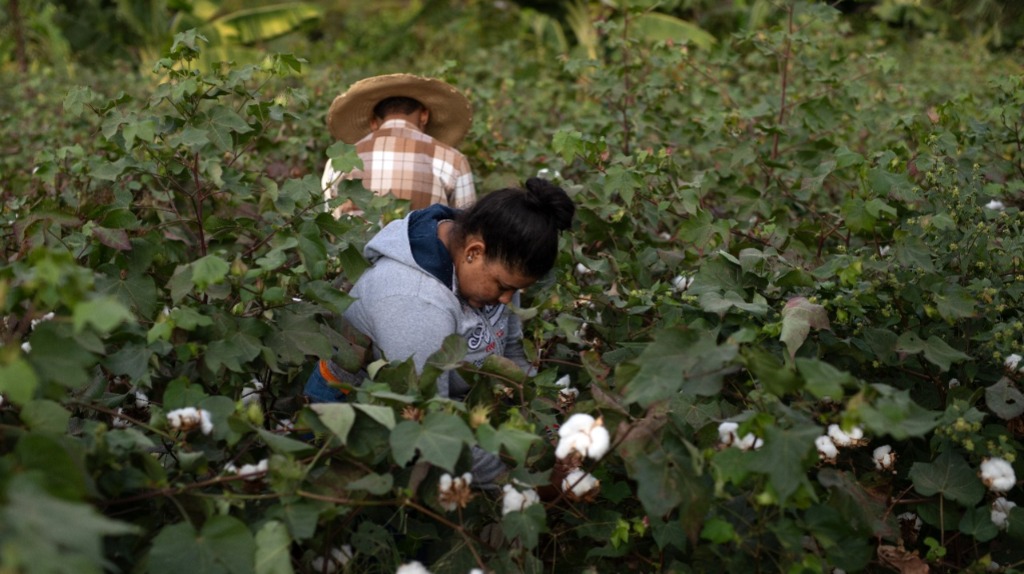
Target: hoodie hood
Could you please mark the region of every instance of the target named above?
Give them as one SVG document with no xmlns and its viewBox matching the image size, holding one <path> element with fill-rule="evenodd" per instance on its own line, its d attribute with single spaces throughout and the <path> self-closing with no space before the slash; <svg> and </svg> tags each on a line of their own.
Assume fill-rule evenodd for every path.
<svg viewBox="0 0 1024 574">
<path fill-rule="evenodd" d="M 383 258 L 387 258 L 430 274 L 448 288 L 453 288 L 453 267 L 450 253 L 437 236 L 437 227 L 440 222 L 454 218 L 455 211 L 447 206 L 436 204 L 430 207 L 412 212 L 401 220 L 392 222 L 386 226 L 364 247 L 364 257 L 373 265 Z"/>
</svg>

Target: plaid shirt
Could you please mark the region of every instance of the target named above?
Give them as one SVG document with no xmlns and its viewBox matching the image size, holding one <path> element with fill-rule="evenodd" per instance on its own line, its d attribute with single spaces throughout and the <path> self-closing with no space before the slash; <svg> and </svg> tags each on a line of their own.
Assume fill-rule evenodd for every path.
<svg viewBox="0 0 1024 574">
<path fill-rule="evenodd" d="M 415 210 L 437 203 L 457 208 L 465 207 L 475 201 L 476 194 L 472 173 L 467 159 L 462 153 L 418 130 L 405 120 L 393 119 L 386 122 L 355 144 L 357 153 L 363 162 L 363 169 L 338 174 L 328 160 L 322 179 L 325 201 L 338 196 L 338 182 L 342 179 L 361 179 L 364 187 L 380 195 L 391 194 L 398 198 L 411 200 L 410 209 Z M 335 217 L 354 211 L 352 204 L 348 202 L 334 210 Z"/>
</svg>

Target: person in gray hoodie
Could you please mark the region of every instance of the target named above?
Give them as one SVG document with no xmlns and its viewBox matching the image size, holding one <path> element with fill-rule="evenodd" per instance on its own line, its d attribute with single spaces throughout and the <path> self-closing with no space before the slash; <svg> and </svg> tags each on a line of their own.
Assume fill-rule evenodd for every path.
<svg viewBox="0 0 1024 574">
<path fill-rule="evenodd" d="M 466 361 L 480 366 L 489 354 L 507 357 L 528 371 L 531 367 L 523 354 L 521 321 L 507 306 L 518 303 L 519 293 L 549 272 L 557 257 L 559 233 L 571 226 L 576 207 L 563 189 L 545 179 L 530 178 L 523 188 L 505 188 L 485 195 L 465 211 L 436 204 L 387 225 L 365 246 L 364 255 L 372 265 L 357 281 L 349 293 L 356 299 L 343 314 L 349 325 L 370 339 L 374 357 L 400 361 L 411 357 L 418 373 L 448 335 L 459 334 L 467 343 Z M 341 401 L 346 397 L 338 382 L 353 380 L 328 361 L 321 361 L 306 384 L 305 393 L 311 402 Z M 505 468 L 498 458 L 474 447 L 474 483 L 492 482 Z M 439 396 L 461 400 L 470 389 L 455 372 L 446 372 L 438 378 L 437 387 Z"/>
</svg>

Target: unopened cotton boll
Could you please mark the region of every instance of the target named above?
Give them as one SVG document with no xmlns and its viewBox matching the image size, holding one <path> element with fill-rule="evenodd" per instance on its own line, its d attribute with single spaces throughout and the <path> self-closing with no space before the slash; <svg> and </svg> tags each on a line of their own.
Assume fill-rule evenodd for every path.
<svg viewBox="0 0 1024 574">
<path fill-rule="evenodd" d="M 983 483 L 993 492 L 1005 492 L 1011 489 L 1016 483 L 1016 479 L 1014 470 L 1010 463 L 1002 458 L 994 457 L 992 458 L 986 458 L 981 464 L 980 472 Z"/>
<path fill-rule="evenodd" d="M 892 470 L 895 472 L 893 468 L 896 460 L 896 455 L 892 451 L 892 447 L 889 445 L 882 445 L 873 450 L 873 458 L 876 469 L 881 470 Z"/>
<path fill-rule="evenodd" d="M 502 516 L 506 515 L 511 512 L 522 511 L 528 507 L 539 502 L 539 495 L 534 489 L 526 489 L 522 491 L 517 490 L 514 486 L 507 484 L 503 488 L 503 503 Z"/>
<path fill-rule="evenodd" d="M 815 439 L 815 445 L 818 451 L 820 460 L 830 463 L 834 463 L 838 453 L 838 449 L 830 437 L 826 435 L 821 435 Z"/>
<path fill-rule="evenodd" d="M 575 469 L 567 474 L 562 483 L 563 490 L 570 491 L 578 497 L 582 497 L 592 490 L 599 487 L 600 483 L 595 477 L 579 469 Z"/>
<path fill-rule="evenodd" d="M 432 574 L 419 561 L 413 561 L 402 565 L 396 570 L 396 574 Z"/>
<path fill-rule="evenodd" d="M 1018 505 L 1014 502 L 1003 497 L 999 497 L 991 504 L 991 520 L 996 526 L 1002 530 L 1006 530 L 1008 526 L 1008 519 L 1012 509 Z"/>
</svg>

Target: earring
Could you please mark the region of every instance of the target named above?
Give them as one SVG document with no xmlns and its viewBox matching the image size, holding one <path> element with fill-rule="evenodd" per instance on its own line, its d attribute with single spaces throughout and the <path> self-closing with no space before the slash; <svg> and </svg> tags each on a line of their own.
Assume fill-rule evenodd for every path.
<svg viewBox="0 0 1024 574">
<path fill-rule="evenodd" d="M 473 259 L 473 257 L 472 255 L 468 255 L 466 259 L 466 260 L 468 263 L 472 263 Z"/>
</svg>

